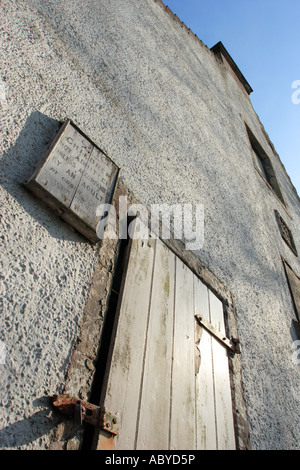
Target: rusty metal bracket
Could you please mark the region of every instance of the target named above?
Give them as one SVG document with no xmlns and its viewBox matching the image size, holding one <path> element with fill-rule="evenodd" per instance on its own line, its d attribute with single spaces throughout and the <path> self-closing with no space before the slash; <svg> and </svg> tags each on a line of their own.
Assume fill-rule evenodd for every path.
<svg viewBox="0 0 300 470">
<path fill-rule="evenodd" d="M 118 418 L 106 410 L 103 406 L 97 406 L 95 405 L 68 394 L 63 394 L 61 395 L 53 395 L 51 399 L 52 404 L 56 410 L 68 417 L 74 417 L 76 425 L 81 425 L 85 422 L 102 429 L 115 436 L 118 434 Z"/>
<path fill-rule="evenodd" d="M 203 327 L 213 336 L 225 346 L 233 353 L 235 354 L 239 354 L 241 353 L 239 340 L 235 338 L 230 339 L 225 336 L 220 332 L 212 325 L 202 317 L 199 315 L 195 315 L 195 318 L 199 325 Z"/>
</svg>

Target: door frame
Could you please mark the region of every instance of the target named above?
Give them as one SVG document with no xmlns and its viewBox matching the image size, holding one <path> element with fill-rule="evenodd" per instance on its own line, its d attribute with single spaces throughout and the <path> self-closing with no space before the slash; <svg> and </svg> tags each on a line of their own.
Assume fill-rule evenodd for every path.
<svg viewBox="0 0 300 470">
<path fill-rule="evenodd" d="M 96 289 L 91 289 L 87 304 L 93 306 L 101 304 L 101 309 L 96 311 L 95 307 L 91 309 L 86 307 L 80 330 L 79 347 L 75 346 L 71 357 L 67 383 L 72 384 L 74 374 L 78 375 L 78 354 L 85 349 L 85 342 L 91 350 L 91 342 L 93 342 L 93 350 L 97 349 L 97 358 L 93 357 L 96 367 L 92 377 L 89 381 L 92 385 L 86 399 L 93 395 L 98 400 L 102 393 L 97 373 L 97 364 L 103 363 L 102 344 L 106 344 L 107 361 L 109 361 L 109 352 L 111 348 L 107 347 L 114 339 L 114 325 L 115 319 L 111 320 L 111 300 L 115 277 L 120 268 L 120 262 L 124 264 L 124 260 L 130 251 L 130 241 L 105 239 L 100 243 L 98 262 L 95 268 L 95 276 L 99 281 Z M 227 337 L 232 338 L 239 338 L 237 324 L 234 296 L 209 268 L 202 262 L 200 257 L 194 252 L 186 250 L 184 243 L 180 240 L 171 238 L 160 240 L 223 302 L 224 318 Z M 250 429 L 247 416 L 246 402 L 243 388 L 242 371 L 243 350 L 240 354 L 228 354 L 234 423 L 237 450 L 251 450 L 250 439 Z M 118 206 L 119 196 L 126 196 L 129 204 L 136 204 L 140 203 L 119 179 L 112 202 L 118 215 Z M 113 447 L 113 437 L 97 428 L 92 431 L 93 436 L 90 440 L 92 449 L 99 449 L 99 440 L 104 438 L 108 449 Z M 94 337 L 85 334 L 86 324 L 90 329 L 91 323 L 94 323 L 96 315 L 102 318 L 100 331 L 94 333 Z M 109 330 L 110 338 L 105 337 L 105 326 L 106 322 L 110 326 Z M 102 370 L 101 387 L 105 382 L 105 374 Z M 72 365 L 74 356 L 76 361 L 76 371 Z M 124 250 L 124 243 L 129 248 L 129 250 Z M 125 278 L 126 272 L 126 267 L 122 276 Z M 120 253 L 123 253 L 123 259 L 120 259 Z M 93 394 L 93 389 L 97 389 L 97 393 Z M 115 313 L 119 310 L 117 306 Z M 96 405 L 101 404 L 97 401 Z"/>
</svg>

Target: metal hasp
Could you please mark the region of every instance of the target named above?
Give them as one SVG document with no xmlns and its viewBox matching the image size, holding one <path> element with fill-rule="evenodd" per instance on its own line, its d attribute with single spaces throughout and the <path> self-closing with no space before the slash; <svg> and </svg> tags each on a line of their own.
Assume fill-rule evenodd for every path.
<svg viewBox="0 0 300 470">
<path fill-rule="evenodd" d="M 115 436 L 118 434 L 118 422 L 117 417 L 106 411 L 104 407 L 95 405 L 67 394 L 61 395 L 53 395 L 51 401 L 54 408 L 63 414 L 69 417 L 73 417 L 75 420 L 75 424 L 80 425 L 85 422 L 102 429 Z"/>
<path fill-rule="evenodd" d="M 199 325 L 203 327 L 210 333 L 218 340 L 229 349 L 232 353 L 236 354 L 240 354 L 241 353 L 239 340 L 235 338 L 230 339 L 226 337 L 220 332 L 215 329 L 214 326 L 204 319 L 199 315 L 195 315 L 195 318 L 199 324 Z"/>
</svg>

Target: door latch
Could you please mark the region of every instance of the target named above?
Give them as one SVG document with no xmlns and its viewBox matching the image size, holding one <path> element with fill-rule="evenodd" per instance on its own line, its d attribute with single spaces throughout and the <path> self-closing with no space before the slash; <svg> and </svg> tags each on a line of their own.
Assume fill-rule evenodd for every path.
<svg viewBox="0 0 300 470">
<path fill-rule="evenodd" d="M 235 338 L 230 339 L 225 336 L 220 332 L 213 327 L 209 322 L 204 319 L 199 315 L 195 315 L 195 318 L 198 323 L 203 327 L 213 336 L 225 346 L 233 353 L 235 354 L 239 354 L 241 353 L 240 344 L 239 340 Z"/>
<path fill-rule="evenodd" d="M 117 417 L 109 412 L 102 406 L 97 406 L 68 394 L 63 394 L 61 395 L 53 395 L 51 399 L 52 404 L 56 410 L 69 417 L 73 417 L 76 425 L 81 425 L 85 422 L 102 429 L 115 436 L 118 434 L 118 421 Z"/>
</svg>

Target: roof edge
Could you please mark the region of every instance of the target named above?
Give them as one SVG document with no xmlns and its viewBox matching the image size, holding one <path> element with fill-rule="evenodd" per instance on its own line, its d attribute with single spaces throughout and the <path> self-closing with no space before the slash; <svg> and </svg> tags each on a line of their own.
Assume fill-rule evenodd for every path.
<svg viewBox="0 0 300 470">
<path fill-rule="evenodd" d="M 246 90 L 249 96 L 253 91 L 253 90 L 249 83 L 247 81 L 242 73 L 226 49 L 221 41 L 220 41 L 210 49 L 215 55 L 224 57 L 239 80 Z"/>
</svg>

